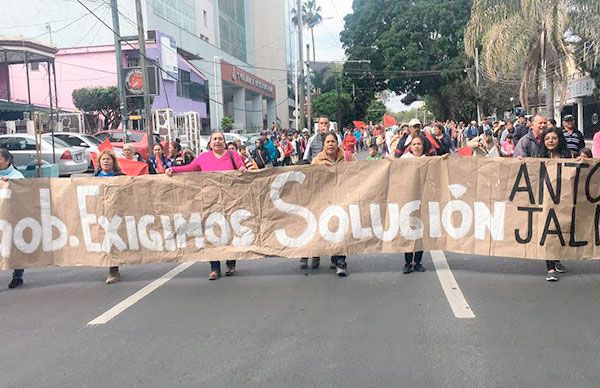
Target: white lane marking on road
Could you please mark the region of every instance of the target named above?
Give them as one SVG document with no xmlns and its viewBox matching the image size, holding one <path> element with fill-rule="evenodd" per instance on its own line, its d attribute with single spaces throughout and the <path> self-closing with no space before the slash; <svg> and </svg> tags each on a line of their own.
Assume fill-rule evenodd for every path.
<svg viewBox="0 0 600 388">
<path fill-rule="evenodd" d="M 475 316 L 459 287 L 449 266 L 447 260 L 443 251 L 430 251 L 438 278 L 448 301 L 456 318 L 461 318 L 465 319 L 474 318 Z"/>
<path fill-rule="evenodd" d="M 105 324 L 145 297 L 194 264 L 194 262 L 185 262 L 175 268 L 154 281 L 119 303 L 98 317 L 87 323 L 87 325 L 101 325 Z"/>
</svg>

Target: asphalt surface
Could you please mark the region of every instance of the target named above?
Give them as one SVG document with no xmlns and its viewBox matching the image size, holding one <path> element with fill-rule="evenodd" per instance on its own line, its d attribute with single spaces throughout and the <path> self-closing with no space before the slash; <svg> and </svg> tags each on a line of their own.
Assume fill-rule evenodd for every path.
<svg viewBox="0 0 600 388">
<path fill-rule="evenodd" d="M 320 270 L 300 270 L 298 260 L 270 259 L 239 262 L 236 276 L 208 282 L 208 263 L 196 263 L 104 324 L 91 327 L 88 323 L 178 266 L 174 264 L 122 266 L 122 282 L 105 286 L 106 268 L 57 268 L 26 270 L 24 287 L 9 291 L 10 272 L 0 272 L 0 387 L 175 387 L 341 387 L 588 387 L 600 385 L 600 344 L 598 324 L 600 320 L 600 261 L 564 261 L 569 270 L 557 283 L 545 282 L 545 262 L 445 253 L 457 284 L 475 316 L 471 319 L 457 319 L 445 294 L 429 253 L 424 254 L 425 273 L 401 274 L 403 260 L 397 255 L 349 256 L 349 277 L 337 278 L 324 259 Z"/>
<path fill-rule="evenodd" d="M 389 255 L 348 258 L 350 277 L 338 279 L 329 268 L 301 271 L 296 260 L 270 259 L 240 262 L 238 275 L 212 282 L 207 280 L 208 264 L 197 263 L 104 325 L 90 327 L 87 323 L 176 266 L 172 264 L 122 267 L 122 282 L 108 286 L 104 284 L 105 269 L 43 269 L 27 271 L 23 288 L 8 291 L 9 272 L 0 274 L 0 344 L 0 386 L 71 386 L 75 387 L 138 386 L 316 386 L 383 387 L 396 386 L 443 387 L 532 386 L 598 386 L 600 355 L 598 332 L 600 288 L 600 262 L 565 262 L 570 270 L 557 284 L 544 281 L 544 262 L 446 254 L 455 277 L 476 318 L 456 319 L 442 290 L 428 252 L 424 259 L 428 272 L 402 275 L 400 258 Z"/>
</svg>

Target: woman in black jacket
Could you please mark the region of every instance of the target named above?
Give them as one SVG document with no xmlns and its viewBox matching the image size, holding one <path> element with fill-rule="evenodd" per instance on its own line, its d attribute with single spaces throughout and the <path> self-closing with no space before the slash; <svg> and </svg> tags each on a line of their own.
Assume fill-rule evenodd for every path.
<svg viewBox="0 0 600 388">
<path fill-rule="evenodd" d="M 568 148 L 566 140 L 563 134 L 559 129 L 553 127 L 545 129 L 542 133 L 542 142 L 539 147 L 536 157 L 554 159 L 567 158 L 571 158 L 571 153 Z M 558 273 L 564 273 L 568 270 L 557 260 L 546 260 L 547 273 L 546 280 L 549 281 L 558 281 Z"/>
</svg>

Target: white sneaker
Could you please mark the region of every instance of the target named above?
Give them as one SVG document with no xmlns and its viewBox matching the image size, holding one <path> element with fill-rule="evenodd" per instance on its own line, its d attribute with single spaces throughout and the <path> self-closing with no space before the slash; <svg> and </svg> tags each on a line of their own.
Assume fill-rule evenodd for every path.
<svg viewBox="0 0 600 388">
<path fill-rule="evenodd" d="M 340 277 L 346 277 L 347 275 L 346 269 L 344 268 L 337 267 L 336 270 L 336 274 Z"/>
<path fill-rule="evenodd" d="M 557 272 L 553 270 L 551 270 L 547 272 L 546 280 L 549 281 L 558 281 L 559 279 Z"/>
</svg>

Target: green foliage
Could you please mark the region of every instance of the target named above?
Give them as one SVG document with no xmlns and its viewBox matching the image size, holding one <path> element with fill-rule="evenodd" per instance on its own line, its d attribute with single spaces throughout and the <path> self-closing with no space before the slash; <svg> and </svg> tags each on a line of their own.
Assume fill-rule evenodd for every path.
<svg viewBox="0 0 600 388">
<path fill-rule="evenodd" d="M 386 112 L 386 108 L 384 103 L 378 100 L 374 99 L 369 104 L 367 108 L 365 117 L 367 122 L 380 123 L 383 119 L 383 117 Z"/>
<path fill-rule="evenodd" d="M 221 122 L 221 126 L 222 130 L 226 131 L 230 131 L 233 129 L 234 121 L 235 123 L 234 118 L 233 118 L 229 116 L 226 116 L 222 118 Z"/>
<path fill-rule="evenodd" d="M 465 59 L 463 45 L 463 33 L 465 24 L 469 19 L 472 0 L 450 0 L 446 1 L 432 0 L 355 0 L 353 4 L 353 13 L 345 17 L 345 28 L 340 36 L 350 60 L 371 60 L 371 64 L 347 64 L 345 69 L 358 89 L 355 101 L 358 110 L 367 106 L 376 93 L 388 89 L 399 94 L 428 95 L 437 100 L 439 106 L 443 106 L 443 98 L 438 91 L 444 86 L 464 77 Z M 445 114 L 449 116 L 449 109 Z"/>
<path fill-rule="evenodd" d="M 85 88 L 77 89 L 72 92 L 72 97 L 75 107 L 88 114 L 100 114 L 105 117 L 104 124 L 104 129 L 114 128 L 118 127 L 120 120 L 119 109 L 120 105 L 118 88 L 114 87 L 95 87 L 91 88 Z"/>
<path fill-rule="evenodd" d="M 348 124 L 353 120 L 357 118 L 351 116 L 353 115 L 352 98 L 348 93 L 340 93 L 339 95 L 333 91 L 319 94 L 314 100 L 314 117 L 318 117 L 320 115 L 327 115 L 333 121 L 337 121 L 342 127 Z"/>
</svg>

